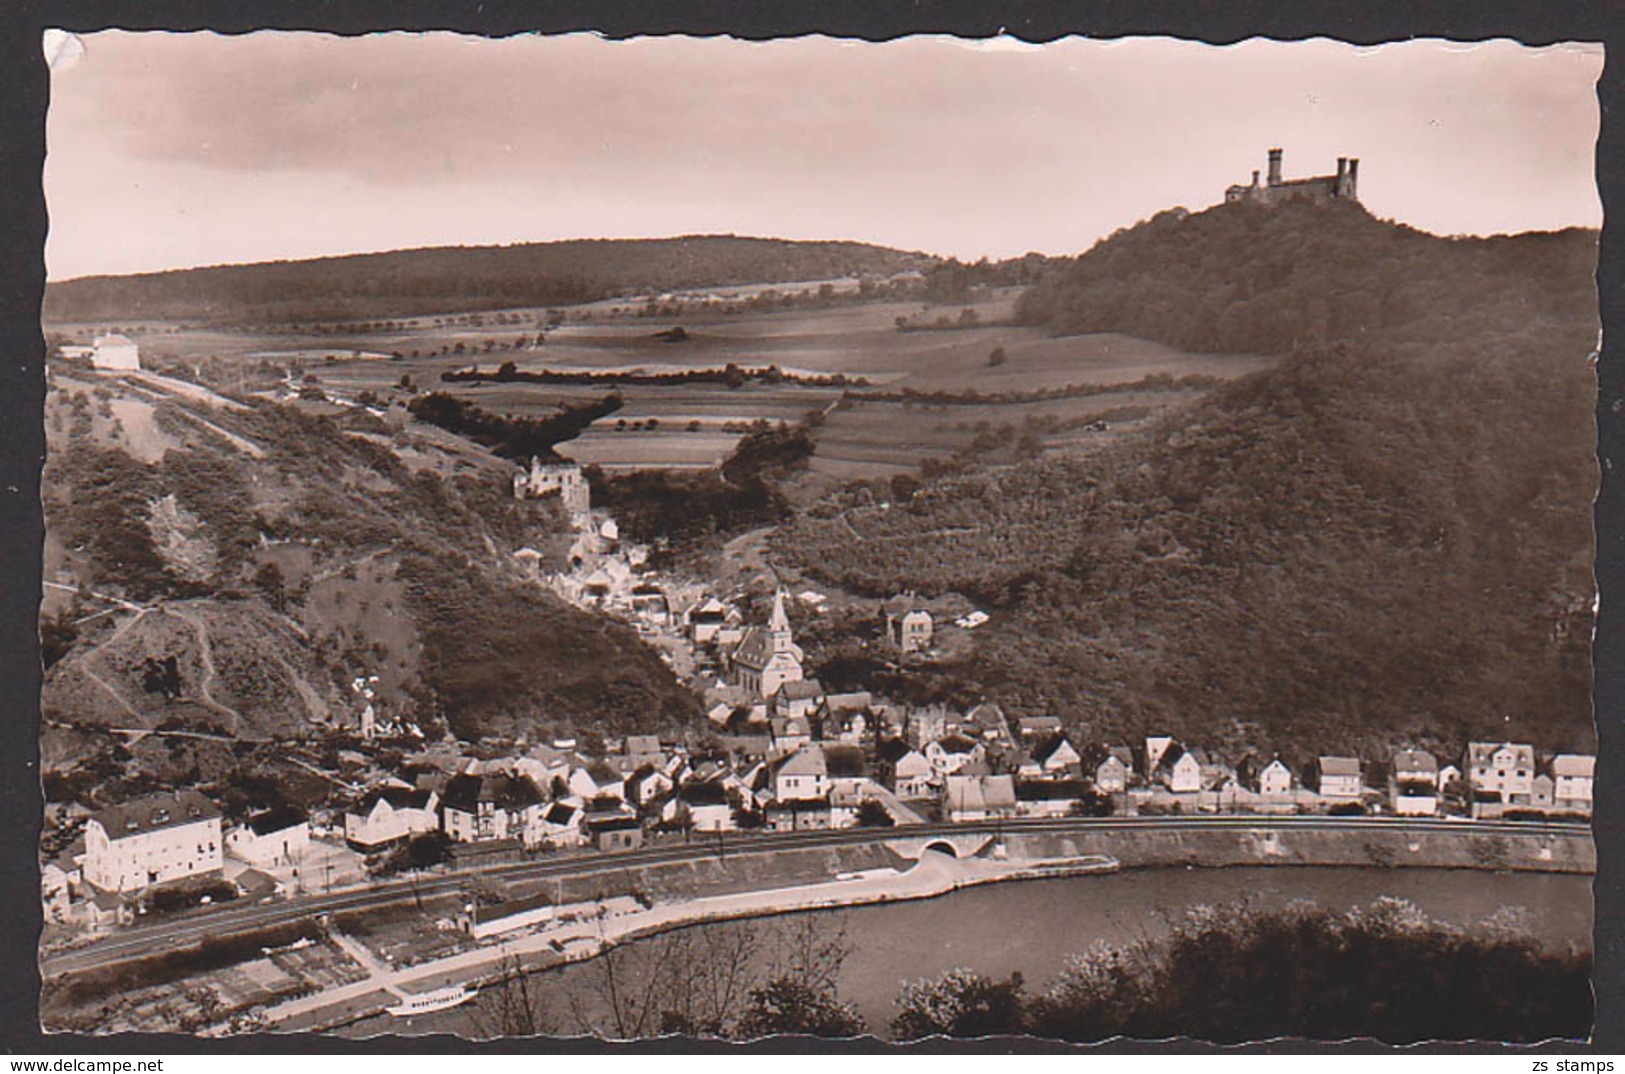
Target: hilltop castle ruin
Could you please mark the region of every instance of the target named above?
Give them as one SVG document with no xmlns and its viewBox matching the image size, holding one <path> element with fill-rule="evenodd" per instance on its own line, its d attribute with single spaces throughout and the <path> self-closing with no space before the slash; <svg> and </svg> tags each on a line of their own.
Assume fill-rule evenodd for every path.
<svg viewBox="0 0 1625 1074">
<path fill-rule="evenodd" d="M 1268 169 L 1265 183 L 1260 185 L 1260 171 L 1253 170 L 1250 185 L 1234 184 L 1227 188 L 1225 194 L 1226 202 L 1249 201 L 1270 204 L 1296 198 L 1305 198 L 1318 202 L 1325 202 L 1335 199 L 1358 201 L 1357 190 L 1358 158 L 1337 158 L 1337 174 L 1289 180 L 1283 180 L 1281 170 L 1283 152 L 1282 148 L 1270 148 L 1268 152 Z"/>
</svg>

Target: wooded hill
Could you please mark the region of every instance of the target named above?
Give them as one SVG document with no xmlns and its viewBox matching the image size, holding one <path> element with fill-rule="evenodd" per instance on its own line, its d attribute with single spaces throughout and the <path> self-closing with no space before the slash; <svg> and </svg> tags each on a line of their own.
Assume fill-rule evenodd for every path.
<svg viewBox="0 0 1625 1074">
<path fill-rule="evenodd" d="M 1234 382 L 1105 454 L 1085 459 L 1052 458 L 927 484 L 904 509 L 863 516 L 860 543 L 835 520 L 803 519 L 780 536 L 780 553 L 807 573 L 878 596 L 908 589 L 970 593 L 993 611 L 973 666 L 957 673 L 962 694 L 991 693 L 1022 711 L 1055 711 L 1096 736 L 1117 739 L 1163 730 L 1213 747 L 1381 750 L 1403 739 L 1455 753 L 1466 738 L 1517 736 L 1550 748 L 1590 746 L 1591 504 L 1597 481 L 1593 433 L 1596 233 L 1579 231 L 1451 241 L 1375 220 L 1355 206 L 1261 208 L 1234 204 L 1182 219 L 1169 213 L 1104 242 L 1040 285 L 1024 307 L 1027 318 L 1066 331 L 1123 331 L 1193 350 L 1291 350 L 1277 366 Z"/>
<path fill-rule="evenodd" d="M 47 719 L 77 726 L 175 726 L 247 739 L 307 735 L 325 728 L 355 731 L 361 704 L 349 685 L 356 676 L 375 675 L 384 718 L 450 726 L 460 734 L 659 731 L 678 728 L 697 715 L 696 702 L 628 627 L 576 609 L 522 577 L 511 553 L 526 545 L 560 557 L 570 541 L 563 516 L 545 504 L 516 504 L 511 495 L 511 465 L 444 457 L 435 444 L 451 438 L 392 429 L 360 410 L 336 420 L 257 400 L 236 409 L 159 396 L 146 382 L 80 379 L 59 371 L 46 403 L 51 446 L 44 475 L 49 577 L 85 588 L 45 622 L 48 670 L 41 704 Z M 101 615 L 108 595 L 128 598 L 148 610 Z"/>
<path fill-rule="evenodd" d="M 572 304 L 616 296 L 743 284 L 822 280 L 858 274 L 883 276 L 933 265 L 937 258 L 854 242 L 803 242 L 726 235 L 627 240 L 579 240 L 503 246 L 429 248 L 316 259 L 208 267 L 134 275 L 86 277 L 47 285 L 43 314 L 48 323 L 111 323 L 148 320 L 226 323 L 265 323 L 383 317 Z"/>
</svg>

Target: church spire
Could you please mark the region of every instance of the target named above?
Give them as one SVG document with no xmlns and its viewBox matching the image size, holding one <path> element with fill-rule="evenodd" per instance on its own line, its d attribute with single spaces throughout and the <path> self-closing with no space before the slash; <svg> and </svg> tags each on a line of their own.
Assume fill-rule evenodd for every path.
<svg viewBox="0 0 1625 1074">
<path fill-rule="evenodd" d="M 784 603 L 785 595 L 782 587 L 776 591 L 771 615 L 768 624 L 769 631 L 775 635 L 783 634 L 787 636 L 791 633 Z"/>
</svg>

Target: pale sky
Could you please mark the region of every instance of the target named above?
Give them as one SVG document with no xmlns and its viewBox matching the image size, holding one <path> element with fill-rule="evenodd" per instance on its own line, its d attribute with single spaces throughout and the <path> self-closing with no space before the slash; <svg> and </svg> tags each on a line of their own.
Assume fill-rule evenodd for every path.
<svg viewBox="0 0 1625 1074">
<path fill-rule="evenodd" d="M 1080 253 L 1100 237 L 1170 206 L 1208 207 L 1282 145 L 1287 177 L 1333 172 L 1337 156 L 1360 157 L 1360 196 L 1371 212 L 1441 234 L 1513 232 L 1602 222 L 1593 176 L 1602 46 L 1419 42 L 1361 48 L 1323 40 L 1216 47 L 1157 38 L 1099 41 L 1073 38 L 1041 46 L 920 36 L 882 45 L 812 37 L 763 43 L 674 37 L 612 42 L 585 35 L 492 40 L 448 34 L 385 34 L 353 39 L 274 31 L 242 36 L 113 32 L 85 35 L 77 63 L 59 63 L 52 77 L 45 187 L 51 222 L 46 254 L 50 278 L 426 246 L 709 233 L 858 240 L 964 258 Z"/>
</svg>

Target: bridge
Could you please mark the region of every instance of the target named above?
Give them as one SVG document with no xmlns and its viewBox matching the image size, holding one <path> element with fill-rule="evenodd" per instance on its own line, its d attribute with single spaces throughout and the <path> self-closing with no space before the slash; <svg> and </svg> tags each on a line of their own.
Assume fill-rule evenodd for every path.
<svg viewBox="0 0 1625 1074">
<path fill-rule="evenodd" d="M 919 861 L 927 850 L 933 850 L 955 858 L 970 858 L 980 855 L 996 841 L 997 836 L 988 832 L 944 833 L 939 831 L 930 834 L 885 840 L 885 847 L 902 858 L 913 861 Z"/>
</svg>

